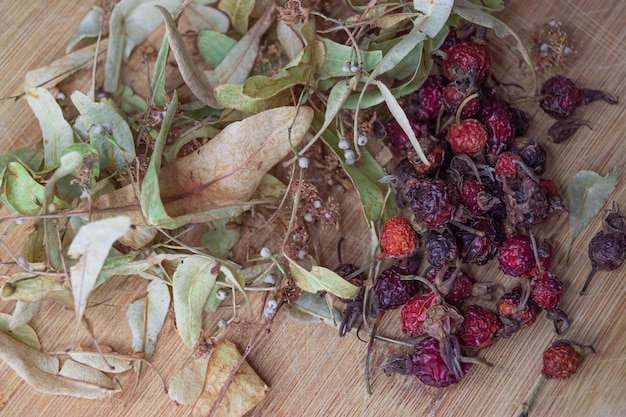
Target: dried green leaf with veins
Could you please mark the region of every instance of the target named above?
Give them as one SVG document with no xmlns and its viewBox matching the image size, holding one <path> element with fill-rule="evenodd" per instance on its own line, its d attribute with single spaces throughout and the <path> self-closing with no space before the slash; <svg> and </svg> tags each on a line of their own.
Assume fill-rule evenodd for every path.
<svg viewBox="0 0 626 417">
<path fill-rule="evenodd" d="M 314 293 L 321 291 L 326 291 L 341 298 L 352 299 L 356 297 L 360 291 L 359 287 L 352 284 L 331 270 L 327 268 L 319 266 L 313 266 L 310 271 L 305 268 L 290 258 L 286 257 L 288 259 L 291 273 L 295 284 L 304 291 Z"/>
<path fill-rule="evenodd" d="M 168 312 L 170 303 L 169 286 L 159 279 L 155 279 L 149 284 L 147 289 L 148 293 L 147 297 L 137 300 L 130 305 L 127 311 L 127 315 L 133 336 L 132 343 L 133 352 L 143 352 L 146 359 L 151 357 L 155 349 L 157 337 L 160 332 Z"/>
<path fill-rule="evenodd" d="M 102 28 L 101 20 L 103 17 L 104 10 L 99 7 L 93 7 L 84 17 L 80 23 L 78 28 L 71 40 L 66 49 L 66 53 L 69 53 L 77 43 L 86 38 L 94 38 L 98 36 Z"/>
</svg>

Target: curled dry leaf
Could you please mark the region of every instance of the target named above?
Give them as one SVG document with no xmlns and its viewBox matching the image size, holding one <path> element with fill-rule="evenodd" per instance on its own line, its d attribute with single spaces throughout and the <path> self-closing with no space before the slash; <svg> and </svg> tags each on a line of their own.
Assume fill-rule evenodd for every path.
<svg viewBox="0 0 626 417">
<path fill-rule="evenodd" d="M 34 389 L 44 394 L 57 395 L 65 395 L 89 399 L 106 399 L 122 390 L 117 382 L 93 368 L 89 367 L 82 368 L 71 365 L 63 371 L 63 376 L 59 370 L 59 360 L 55 357 L 36 350 L 14 339 L 5 333 L 0 331 L 0 358 Z M 85 368 L 90 368 L 89 372 Z"/>
<path fill-rule="evenodd" d="M 189 405 L 193 404 L 199 399 L 203 389 L 207 372 L 210 356 L 202 356 L 191 360 L 177 372 L 172 379 L 168 388 L 168 394 L 170 398 L 178 404 L 183 405 Z"/>
<path fill-rule="evenodd" d="M 193 417 L 207 416 L 214 407 L 222 389 L 228 381 L 231 373 L 241 359 L 241 355 L 235 345 L 228 340 L 224 340 L 213 351 L 209 360 L 208 368 L 201 396 L 196 403 L 192 412 Z M 235 375 L 227 390 L 226 394 L 218 406 L 214 416 L 219 417 L 227 417 L 242 416 L 263 399 L 267 393 L 268 387 L 245 360 Z"/>
</svg>

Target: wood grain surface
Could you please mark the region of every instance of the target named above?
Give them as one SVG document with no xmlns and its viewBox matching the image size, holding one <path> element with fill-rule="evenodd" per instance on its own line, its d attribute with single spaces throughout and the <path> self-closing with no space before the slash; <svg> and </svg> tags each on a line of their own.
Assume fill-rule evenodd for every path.
<svg viewBox="0 0 626 417">
<path fill-rule="evenodd" d="M 364 343 L 352 335 L 338 339 L 335 330 L 322 325 L 310 326 L 294 323 L 280 315 L 249 356 L 249 362 L 271 388 L 267 398 L 248 415 L 255 416 L 495 416 L 517 416 L 541 369 L 541 352 L 556 338 L 543 312 L 535 325 L 481 352 L 494 368 L 475 367 L 461 383 L 445 389 L 428 388 L 412 377 L 385 376 L 378 365 L 404 348 L 376 342 L 373 357 L 373 396 L 366 395 L 363 377 Z M 589 239 L 600 228 L 600 215 L 574 242 L 570 264 L 565 264 L 563 243 L 567 235 L 567 216 L 561 214 L 536 231 L 541 238 L 551 237 L 556 251 L 552 269 L 565 283 L 565 293 L 561 306 L 573 321 L 567 339 L 594 346 L 598 353 L 586 359 L 575 378 L 564 382 L 548 381 L 539 395 L 531 416 L 604 417 L 626 416 L 626 362 L 625 267 L 610 273 L 599 273 L 584 297 L 577 296 L 590 267 L 586 252 Z M 561 72 L 585 86 L 606 90 L 623 99 L 626 95 L 626 11 L 621 0 L 507 0 L 507 10 L 499 15 L 529 43 L 531 32 L 551 18 L 561 21 L 576 42 L 578 54 Z M 0 97 L 21 93 L 24 72 L 61 57 L 78 23 L 95 1 L 68 2 L 59 0 L 19 2 L 0 0 Z M 531 116 L 530 135 L 544 143 L 550 156 L 546 177 L 555 180 L 566 197 L 566 184 L 576 171 L 587 168 L 605 175 L 616 165 L 622 169 L 621 181 L 611 199 L 626 209 L 626 111 L 623 103 L 613 106 L 597 103 L 582 108 L 578 115 L 592 124 L 593 130 L 583 129 L 568 143 L 557 145 L 546 142 L 546 130 L 552 121 L 530 101 L 520 104 Z M 133 396 L 133 376 L 122 375 L 123 392 L 112 400 L 98 401 L 40 395 L 28 386 L 5 364 L 0 362 L 0 416 L 187 416 L 191 407 L 177 406 L 169 400 L 155 371 L 146 370 Z M 88 312 L 99 340 L 120 352 L 131 352 L 130 333 L 125 316 L 126 306 L 145 292 L 145 282 L 137 278 L 113 279 L 93 294 L 91 299 L 102 303 Z M 24 100 L 0 100 L 0 148 L 4 150 L 37 142 L 40 136 L 39 126 Z M 32 323 L 46 352 L 67 349 L 72 339 L 73 313 L 49 302 Z M 184 348 L 168 319 L 153 358 L 154 367 L 167 382 L 189 357 L 189 351 Z M 344 204 L 342 208 L 342 233 L 346 238 L 345 258 L 351 262 L 364 261 L 366 230 L 357 212 Z M 498 77 L 505 82 L 528 79 L 521 71 L 510 39 L 505 42 L 490 40 Z M 480 281 L 499 281 L 510 289 L 515 283 L 501 274 L 493 263 L 478 270 Z M 336 262 L 334 251 L 337 236 L 332 236 L 318 249 L 321 262 L 332 267 Z M 243 350 L 250 336 L 242 325 L 226 334 Z M 381 333 L 398 334 L 397 315 L 388 315 Z M 20 232 L 3 239 L 9 248 L 19 248 L 26 233 Z M 11 312 L 13 304 L 0 301 L 0 312 Z M 0 253 L 1 261 L 11 260 L 7 249 Z M 88 334 L 80 332 L 80 341 L 89 342 Z"/>
</svg>

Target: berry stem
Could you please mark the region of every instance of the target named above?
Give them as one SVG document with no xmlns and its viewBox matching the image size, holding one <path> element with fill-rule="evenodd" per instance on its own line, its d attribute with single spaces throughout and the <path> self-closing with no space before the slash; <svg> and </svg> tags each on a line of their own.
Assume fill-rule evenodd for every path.
<svg viewBox="0 0 626 417">
<path fill-rule="evenodd" d="M 522 282 L 522 292 L 520 301 L 517 307 L 515 307 L 512 311 L 512 313 L 517 313 L 522 310 L 526 307 L 530 298 L 530 294 L 531 292 L 529 286 L 530 285 L 528 280 L 524 279 Z"/>
<path fill-rule="evenodd" d="M 474 234 L 480 237 L 484 237 L 485 233 L 484 232 L 470 227 L 460 223 L 452 219 L 449 223 L 464 231 Z"/>
<path fill-rule="evenodd" d="M 378 314 L 373 325 L 370 337 L 367 348 L 365 363 L 365 380 L 366 390 L 369 395 L 373 394 L 372 393 L 370 381 L 370 361 L 371 353 L 376 332 L 379 324 L 383 315 L 384 315 L 384 311 L 381 310 Z"/>
<path fill-rule="evenodd" d="M 544 275 L 544 269 L 538 251 L 537 243 L 534 234 L 535 233 L 529 232 L 529 236 L 531 240 L 532 247 L 535 260 L 540 275 Z"/>
<path fill-rule="evenodd" d="M 546 377 L 542 374 L 537 381 L 534 387 L 528 400 L 524 403 L 522 411 L 518 417 L 528 417 L 529 412 L 542 386 L 546 380 Z"/>
<path fill-rule="evenodd" d="M 457 125 L 459 125 L 461 121 L 461 115 L 464 108 L 471 100 L 478 97 L 478 93 L 474 93 L 468 96 L 462 101 L 457 110 L 455 117 L 455 121 Z"/>
<path fill-rule="evenodd" d="M 591 281 L 598 269 L 597 269 L 593 267 L 592 268 L 588 276 L 587 277 L 582 289 L 581 290 L 579 293 L 580 296 L 583 296 L 587 289 Z"/>
</svg>

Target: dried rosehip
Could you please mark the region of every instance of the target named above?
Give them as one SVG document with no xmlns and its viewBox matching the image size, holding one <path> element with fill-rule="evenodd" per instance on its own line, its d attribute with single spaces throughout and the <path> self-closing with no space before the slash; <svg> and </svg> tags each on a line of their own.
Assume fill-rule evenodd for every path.
<svg viewBox="0 0 626 417">
<path fill-rule="evenodd" d="M 576 108 L 582 104 L 584 100 L 583 96 L 580 90 L 573 81 L 566 77 L 561 75 L 556 75 L 547 80 L 542 86 L 541 93 L 542 98 L 539 102 L 540 107 L 550 116 L 557 119 L 564 119 L 572 115 Z"/>
<path fill-rule="evenodd" d="M 475 119 L 468 118 L 460 121 L 460 123 L 452 125 L 449 129 L 446 138 L 451 147 L 452 151 L 456 154 L 461 154 L 474 155 L 483 151 L 488 138 L 487 131 L 481 122 Z"/>
<path fill-rule="evenodd" d="M 456 243 L 453 236 L 449 232 L 445 231 L 441 233 L 429 229 L 423 237 L 425 253 L 427 261 L 433 266 L 438 268 L 447 263 L 453 263 L 458 257 L 458 251 Z"/>
<path fill-rule="evenodd" d="M 462 86 L 471 86 L 486 81 L 490 71 L 491 65 L 491 54 L 484 46 L 464 41 L 451 46 L 446 52 L 446 57 L 443 62 L 446 77 Z"/>
<path fill-rule="evenodd" d="M 421 294 L 417 294 L 410 298 L 404 305 L 401 310 L 401 317 L 402 331 L 410 337 L 416 337 L 422 335 L 424 332 L 423 325 L 426 311 L 433 305 L 438 303 L 439 300 L 435 293 L 431 292 Z"/>
<path fill-rule="evenodd" d="M 521 162 L 522 160 L 521 156 L 513 152 L 504 152 L 498 155 L 495 167 L 495 171 L 496 177 L 503 180 L 507 178 L 516 179 L 517 177 L 518 162 Z"/>
<path fill-rule="evenodd" d="M 528 273 L 521 275 L 526 278 L 532 279 L 544 273 L 549 269 L 551 263 L 552 257 L 552 247 L 548 243 L 541 241 L 536 241 L 536 248 L 539 264 L 535 263 L 535 267 L 528 272 Z"/>
<path fill-rule="evenodd" d="M 427 174 L 435 172 L 441 167 L 449 153 L 445 141 L 440 140 L 431 135 L 424 135 L 419 137 L 418 138 L 418 142 L 430 165 L 425 165 L 413 147 L 411 146 L 407 148 L 407 158 L 413 165 L 415 172 L 421 174 Z"/>
<path fill-rule="evenodd" d="M 495 257 L 500 244 L 504 239 L 502 227 L 499 223 L 495 222 L 490 216 L 485 217 L 473 220 L 465 225 L 471 230 L 460 230 L 456 233 L 458 246 L 461 260 L 466 263 L 481 265 L 485 264 Z"/>
<path fill-rule="evenodd" d="M 576 133 L 580 127 L 586 126 L 587 128 L 592 129 L 591 125 L 586 121 L 579 119 L 570 118 L 572 119 L 566 119 L 560 120 L 554 123 L 548 130 L 548 138 L 551 142 L 556 143 L 561 143 L 566 141 L 572 137 Z"/>
<path fill-rule="evenodd" d="M 579 295 L 583 295 L 596 272 L 599 271 L 610 271 L 618 269 L 624 262 L 626 258 L 626 219 L 615 206 L 612 210 L 606 210 L 603 216 L 603 230 L 597 233 L 592 239 L 589 244 L 588 253 L 592 266 L 591 270 Z"/>
<path fill-rule="evenodd" d="M 398 156 L 404 155 L 406 151 L 411 145 L 407 135 L 397 121 L 394 119 L 385 124 L 385 128 L 386 132 L 385 139 L 393 153 Z M 418 139 L 422 134 L 419 123 L 410 117 L 409 120 L 410 126 Z"/>
<path fill-rule="evenodd" d="M 508 105 L 508 110 L 510 115 L 512 124 L 514 129 L 515 137 L 523 137 L 527 133 L 529 126 L 529 120 L 526 114 L 520 109 Z"/>
<path fill-rule="evenodd" d="M 464 308 L 462 312 L 464 319 L 459 336 L 460 343 L 465 346 L 479 348 L 483 348 L 495 343 L 497 333 L 501 326 L 500 322 L 494 313 L 478 305 L 469 305 Z"/>
<path fill-rule="evenodd" d="M 514 227 L 527 228 L 541 222 L 551 213 L 556 209 L 556 205 L 551 209 L 551 205 L 548 198 L 540 188 L 538 184 L 539 180 L 531 170 L 522 163 L 518 163 L 519 166 L 523 166 L 524 170 L 518 170 L 518 178 L 515 180 L 509 180 L 501 181 L 502 189 L 504 193 L 503 199 L 505 206 L 508 220 Z"/>
<path fill-rule="evenodd" d="M 448 268 L 442 269 L 432 268 L 427 273 L 425 278 L 432 282 L 440 293 L 444 298 L 444 300 L 452 304 L 460 304 L 474 293 L 474 283 L 472 279 L 466 272 L 459 268 Z"/>
<path fill-rule="evenodd" d="M 431 228 L 438 228 L 444 225 L 453 219 L 458 203 L 459 198 L 457 189 L 452 185 L 439 178 L 434 179 L 426 177 L 411 176 L 407 181 L 402 190 L 402 197 L 410 206 L 415 217 L 415 221 Z"/>
<path fill-rule="evenodd" d="M 504 273 L 508 275 L 517 277 L 524 276 L 536 267 L 536 261 L 530 236 L 524 235 L 516 234 L 508 237 L 499 247 L 497 256 L 500 270 Z"/>
<path fill-rule="evenodd" d="M 480 110 L 480 101 L 478 96 L 470 99 L 466 102 L 464 101 L 474 92 L 467 93 L 460 90 L 455 82 L 453 82 L 443 88 L 441 100 L 446 110 L 453 115 L 456 115 L 461 105 L 464 104 L 460 116 L 461 119 L 465 119 L 476 115 Z"/>
<path fill-rule="evenodd" d="M 463 181 L 460 196 L 461 203 L 469 213 L 470 215 L 475 216 L 483 215 L 500 201 L 495 199 L 488 193 L 486 191 L 481 182 L 470 178 Z"/>
<path fill-rule="evenodd" d="M 402 280 L 400 276 L 408 274 L 408 271 L 398 266 L 392 266 L 379 274 L 374 289 L 377 298 L 378 310 L 385 311 L 395 309 L 403 305 L 416 293 L 418 288 L 414 280 Z"/>
<path fill-rule="evenodd" d="M 462 378 L 453 374 L 448 367 L 441 354 L 438 340 L 432 337 L 428 337 L 417 345 L 409 356 L 408 363 L 409 367 L 414 375 L 415 375 L 425 384 L 436 387 L 445 387 L 458 382 Z M 463 362 L 461 365 L 463 376 L 469 370 L 470 364 Z"/>
<path fill-rule="evenodd" d="M 438 118 L 441 106 L 441 99 L 443 84 L 443 78 L 439 75 L 430 75 L 427 78 L 419 89 L 409 97 L 410 102 L 408 106 L 405 110 L 408 114 L 414 115 L 417 120 L 424 122 L 434 121 Z"/>
<path fill-rule="evenodd" d="M 496 104 L 488 106 L 483 106 L 480 113 L 480 120 L 488 132 L 486 148 L 487 153 L 497 155 L 503 152 L 513 140 L 515 136 L 515 128 L 507 105 L 500 100 Z"/>
<path fill-rule="evenodd" d="M 530 299 L 536 303 L 540 307 L 548 311 L 547 318 L 554 322 L 555 333 L 560 335 L 566 332 L 569 328 L 570 323 L 568 317 L 562 310 L 558 309 L 558 305 L 563 293 L 563 283 L 554 275 L 547 272 L 532 279 L 531 284 L 531 288 Z"/>
<path fill-rule="evenodd" d="M 536 173 L 539 174 L 544 173 L 547 156 L 547 152 L 536 140 L 523 137 L 518 137 L 513 141 L 509 147 L 509 150 L 519 155 L 522 159 L 524 163 Z"/>
<path fill-rule="evenodd" d="M 404 258 L 414 254 L 417 250 L 419 243 L 418 237 L 409 220 L 401 216 L 396 216 L 388 219 L 384 224 L 381 234 L 380 245 L 381 243 L 382 251 L 380 258 Z"/>
<path fill-rule="evenodd" d="M 499 336 L 508 337 L 516 331 L 527 327 L 534 323 L 541 309 L 531 300 L 527 300 L 526 305 L 519 309 L 522 299 L 522 292 L 520 287 L 516 287 L 511 292 L 504 294 L 496 304 L 498 314 L 505 327 Z"/>
</svg>

